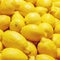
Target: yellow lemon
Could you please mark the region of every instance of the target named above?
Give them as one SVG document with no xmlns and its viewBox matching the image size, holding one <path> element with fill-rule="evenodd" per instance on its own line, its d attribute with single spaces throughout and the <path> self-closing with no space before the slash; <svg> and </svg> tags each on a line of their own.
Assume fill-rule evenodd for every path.
<svg viewBox="0 0 60 60">
<path fill-rule="evenodd" d="M 48 38 L 51 38 L 53 34 L 53 27 L 48 23 L 40 23 L 39 26 L 39 28 L 42 28 L 46 34 L 47 39 Z"/>
<path fill-rule="evenodd" d="M 12 17 L 12 20 L 21 19 L 24 21 L 24 17 L 21 15 L 19 11 L 15 11 Z"/>
<path fill-rule="evenodd" d="M 60 34 L 55 33 L 55 35 L 54 33 L 52 38 L 53 42 L 57 45 L 56 46 L 60 48 Z"/>
<path fill-rule="evenodd" d="M 45 54 L 40 54 L 36 56 L 36 60 L 56 60 L 56 59 L 49 55 Z"/>
<path fill-rule="evenodd" d="M 16 11 L 18 11 L 19 7 L 20 9 L 21 4 L 26 4 L 26 1 L 22 0 L 12 0 L 13 2 L 13 6 L 14 6 Z"/>
<path fill-rule="evenodd" d="M 28 44 L 25 51 L 24 51 L 29 57 L 32 56 L 36 56 L 37 55 L 37 51 L 36 47 L 33 43 L 28 41 Z"/>
<path fill-rule="evenodd" d="M 57 18 L 60 19 L 60 8 L 55 6 L 52 6 L 51 9 L 50 13 Z"/>
<path fill-rule="evenodd" d="M 35 8 L 36 12 L 40 14 L 41 16 L 48 12 L 48 9 L 44 7 L 39 7 L 41 6 Z"/>
<path fill-rule="evenodd" d="M 53 28 L 55 25 L 55 20 L 54 16 L 48 13 L 46 14 L 45 14 L 41 17 L 41 21 L 44 22 L 51 24 Z"/>
<path fill-rule="evenodd" d="M 20 7 L 19 10 L 21 14 L 25 17 L 28 13 L 36 11 L 35 10 L 35 8 L 33 4 L 29 2 L 21 4 L 20 3 Z"/>
<path fill-rule="evenodd" d="M 0 15 L 0 28 L 1 30 L 5 30 L 9 27 L 10 21 L 10 17 L 6 15 Z"/>
<path fill-rule="evenodd" d="M 15 13 L 12 17 L 12 21 L 10 23 L 10 30 L 11 30 L 15 31 L 20 32 L 21 28 L 24 26 L 25 26 L 24 18 L 22 17 L 18 11 L 16 12 Z"/>
<path fill-rule="evenodd" d="M 3 29 L 2 31 L 0 28 L 0 42 L 2 39 Z"/>
<path fill-rule="evenodd" d="M 10 0 L 1 0 L 0 9 L 0 14 L 5 14 L 10 15 L 14 13 L 15 8 L 13 4 L 13 0 L 8 1 Z"/>
<path fill-rule="evenodd" d="M 5 47 L 10 47 L 17 48 L 23 51 L 24 51 L 27 46 L 27 44 L 28 44 L 26 39 L 20 34 L 18 32 L 14 31 L 7 30 L 8 31 L 6 31 L 3 33 L 3 37 L 2 42 Z"/>
<path fill-rule="evenodd" d="M 24 1 L 30 2 L 34 4 L 35 4 L 37 0 L 26 0 Z"/>
<path fill-rule="evenodd" d="M 32 13 L 30 13 L 25 16 L 25 20 L 26 24 L 37 24 L 41 23 L 41 18 L 39 14 L 34 12 Z"/>
<path fill-rule="evenodd" d="M 54 42 L 47 38 L 44 38 L 44 36 L 38 44 L 37 49 L 38 47 L 38 52 L 43 54 L 47 54 L 52 56 L 56 58 L 57 53 L 56 50 L 57 49 L 55 44 L 54 43 Z"/>
<path fill-rule="evenodd" d="M 2 58 L 2 60 L 28 60 L 28 58 L 23 52 L 18 49 L 12 48 L 5 48 L 2 52 L 1 54 Z"/>
<path fill-rule="evenodd" d="M 36 6 L 40 6 L 48 8 L 50 8 L 52 4 L 52 0 L 37 0 Z"/>
<path fill-rule="evenodd" d="M 22 28 L 21 33 L 24 37 L 30 41 L 35 41 L 33 42 L 37 41 L 35 42 L 40 41 L 41 36 L 45 36 L 45 33 L 42 28 L 39 28 L 38 25 L 33 24 L 29 24 L 23 27 Z"/>
<path fill-rule="evenodd" d="M 2 51 L 3 47 L 3 45 L 1 41 L 0 42 L 0 51 Z"/>
<path fill-rule="evenodd" d="M 31 56 L 30 55 L 29 60 L 35 60 L 35 56 Z"/>
</svg>

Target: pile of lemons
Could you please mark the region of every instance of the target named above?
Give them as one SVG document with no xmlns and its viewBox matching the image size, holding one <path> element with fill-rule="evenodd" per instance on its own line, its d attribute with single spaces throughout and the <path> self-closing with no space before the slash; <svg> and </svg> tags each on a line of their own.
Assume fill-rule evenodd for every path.
<svg viewBox="0 0 60 60">
<path fill-rule="evenodd" d="M 60 60 L 60 0 L 0 0 L 0 60 Z"/>
</svg>

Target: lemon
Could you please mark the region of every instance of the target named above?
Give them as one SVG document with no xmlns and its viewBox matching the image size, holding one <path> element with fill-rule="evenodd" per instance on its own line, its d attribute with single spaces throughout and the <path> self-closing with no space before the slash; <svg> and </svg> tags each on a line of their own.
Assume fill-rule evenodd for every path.
<svg viewBox="0 0 60 60">
<path fill-rule="evenodd" d="M 26 4 L 26 1 L 22 0 L 12 0 L 13 2 L 13 6 L 14 6 L 16 11 L 18 11 L 19 7 L 20 9 L 21 4 Z"/>
<path fill-rule="evenodd" d="M 31 2 L 33 4 L 35 4 L 37 0 L 26 0 L 24 1 Z"/>
<path fill-rule="evenodd" d="M 14 31 L 7 30 L 8 31 L 6 31 L 3 33 L 3 37 L 2 42 L 5 47 L 10 47 L 17 48 L 23 51 L 24 51 L 27 46 L 27 44 L 28 44 L 26 39 L 20 34 L 18 32 Z"/>
<path fill-rule="evenodd" d="M 12 21 L 10 23 L 10 30 L 11 30 L 15 31 L 20 32 L 21 29 L 24 25 L 25 27 L 25 22 L 23 17 L 22 17 L 18 11 L 16 11 L 14 15 L 12 17 Z"/>
<path fill-rule="evenodd" d="M 50 13 L 55 17 L 59 19 L 60 19 L 60 8 L 55 6 L 52 6 L 51 9 Z"/>
<path fill-rule="evenodd" d="M 19 11 L 15 11 L 12 17 L 12 20 L 16 20 L 18 17 L 18 19 L 22 19 L 24 22 L 24 17 L 21 15 Z"/>
<path fill-rule="evenodd" d="M 13 0 L 8 1 L 10 0 L 1 0 L 0 9 L 0 14 L 12 15 L 14 12 L 15 8 L 13 4 Z"/>
<path fill-rule="evenodd" d="M 60 48 L 60 34 L 55 33 L 54 35 L 53 33 L 52 39 L 54 43 L 55 43 L 58 48 Z"/>
<path fill-rule="evenodd" d="M 41 18 L 39 14 L 34 12 L 32 13 L 30 13 L 25 16 L 25 20 L 26 24 L 37 24 L 41 23 Z"/>
<path fill-rule="evenodd" d="M 50 8 L 52 4 L 52 0 L 37 0 L 36 6 L 40 6 L 48 8 Z"/>
<path fill-rule="evenodd" d="M 3 30 L 0 29 L 0 41 L 2 41 L 2 38 Z"/>
<path fill-rule="evenodd" d="M 3 45 L 1 41 L 0 42 L 0 51 L 2 51 L 3 47 Z"/>
<path fill-rule="evenodd" d="M 22 3 L 20 4 L 20 8 L 18 9 L 23 16 L 25 17 L 28 13 L 36 11 L 35 10 L 35 8 L 33 4 L 29 2 L 25 2 L 27 3 Z"/>
<path fill-rule="evenodd" d="M 41 6 L 35 8 L 36 12 L 40 14 L 41 16 L 47 13 L 48 11 L 48 9 L 44 7 L 39 7 Z"/>
<path fill-rule="evenodd" d="M 35 56 L 30 56 L 29 60 L 35 60 Z"/>
<path fill-rule="evenodd" d="M 47 39 L 48 38 L 51 38 L 53 34 L 53 27 L 48 23 L 40 23 L 39 26 L 39 28 L 42 28 L 46 34 Z"/>
<path fill-rule="evenodd" d="M 40 54 L 36 56 L 36 60 L 56 60 L 56 59 L 49 55 L 45 54 Z"/>
<path fill-rule="evenodd" d="M 48 13 L 44 14 L 41 18 L 41 21 L 44 22 L 51 24 L 53 28 L 55 25 L 55 20 L 54 16 Z"/>
<path fill-rule="evenodd" d="M 22 28 L 21 33 L 24 37 L 30 41 L 36 42 L 40 41 L 41 36 L 45 36 L 45 33 L 42 28 L 39 28 L 38 25 L 33 24 L 29 24 L 23 27 Z"/>
<path fill-rule="evenodd" d="M 17 49 L 13 48 L 5 48 L 2 52 L 2 54 L 1 52 L 2 60 L 28 60 L 28 57 L 21 51 Z"/>
<path fill-rule="evenodd" d="M 37 54 L 37 50 L 36 47 L 33 43 L 28 41 L 28 44 L 25 51 L 24 51 L 29 57 L 34 56 L 38 55 Z"/>
<path fill-rule="evenodd" d="M 0 15 L 0 28 L 1 30 L 5 30 L 8 29 L 10 22 L 10 17 L 6 15 Z"/>
<path fill-rule="evenodd" d="M 54 33 L 55 32 L 56 33 L 60 33 L 60 21 L 58 21 L 55 25 Z"/>
<path fill-rule="evenodd" d="M 56 58 L 57 52 L 56 51 L 57 49 L 55 44 L 54 43 L 54 42 L 47 38 L 42 37 L 40 42 L 38 44 L 37 49 L 38 47 L 38 52 L 43 54 L 47 54 Z"/>
</svg>

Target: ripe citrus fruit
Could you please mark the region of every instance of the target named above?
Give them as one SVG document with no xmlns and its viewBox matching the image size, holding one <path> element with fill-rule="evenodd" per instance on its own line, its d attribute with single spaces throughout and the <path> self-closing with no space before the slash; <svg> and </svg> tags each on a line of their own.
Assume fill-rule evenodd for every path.
<svg viewBox="0 0 60 60">
<path fill-rule="evenodd" d="M 16 12 L 15 13 L 12 17 L 12 21 L 10 23 L 10 30 L 11 30 L 15 31 L 20 32 L 21 29 L 24 25 L 25 27 L 25 22 L 23 17 L 22 17 L 18 11 Z"/>
<path fill-rule="evenodd" d="M 37 0 L 36 6 L 40 6 L 48 8 L 50 8 L 52 4 L 52 0 Z"/>
<path fill-rule="evenodd" d="M 8 30 L 3 33 L 3 37 L 2 42 L 5 47 L 10 47 L 17 48 L 23 51 L 24 49 L 25 51 L 25 47 L 26 48 L 28 43 L 27 42 L 27 41 L 22 35 L 15 31 L 12 31 Z"/>
<path fill-rule="evenodd" d="M 53 34 L 53 27 L 48 23 L 40 23 L 39 26 L 39 28 L 42 28 L 46 34 L 47 39 L 48 38 L 51 38 Z"/>
<path fill-rule="evenodd" d="M 1 30 L 5 30 L 9 27 L 10 21 L 10 17 L 6 15 L 0 15 L 0 28 Z"/>
<path fill-rule="evenodd" d="M 37 55 L 37 51 L 36 47 L 33 43 L 28 41 L 28 44 L 25 51 L 24 51 L 29 57 L 32 56 L 36 56 Z"/>
<path fill-rule="evenodd" d="M 36 11 L 35 10 L 35 8 L 33 4 L 29 2 L 27 2 L 23 4 L 20 4 L 20 8 L 19 9 L 20 13 L 25 17 L 28 13 Z"/>
<path fill-rule="evenodd" d="M 55 6 L 52 6 L 50 12 L 53 16 L 59 19 L 60 19 L 60 8 Z"/>
<path fill-rule="evenodd" d="M 51 24 L 53 28 L 55 25 L 55 20 L 54 16 L 48 13 L 44 14 L 41 18 L 41 21 L 44 22 Z"/>
<path fill-rule="evenodd" d="M 40 14 L 41 16 L 48 12 L 48 9 L 44 7 L 39 7 L 41 6 L 35 8 L 36 12 Z"/>
<path fill-rule="evenodd" d="M 38 25 L 33 24 L 29 24 L 23 27 L 22 28 L 21 33 L 24 37 L 30 41 L 35 41 L 33 42 L 37 41 L 36 42 L 40 41 L 41 36 L 45 36 L 45 33 L 42 28 L 39 28 Z"/>
<path fill-rule="evenodd" d="M 56 58 L 57 53 L 56 50 L 57 49 L 55 44 L 54 43 L 54 42 L 47 38 L 44 38 L 44 36 L 38 44 L 37 49 L 38 47 L 38 52 L 43 54 L 47 54 L 52 56 Z"/>
<path fill-rule="evenodd" d="M 41 23 L 41 18 L 39 14 L 34 12 L 32 13 L 30 13 L 25 16 L 25 20 L 26 24 L 37 24 Z"/>
<path fill-rule="evenodd" d="M 2 60 L 28 60 L 28 57 L 21 51 L 17 49 L 13 48 L 5 48 L 2 52 L 2 54 L 1 52 Z"/>
</svg>

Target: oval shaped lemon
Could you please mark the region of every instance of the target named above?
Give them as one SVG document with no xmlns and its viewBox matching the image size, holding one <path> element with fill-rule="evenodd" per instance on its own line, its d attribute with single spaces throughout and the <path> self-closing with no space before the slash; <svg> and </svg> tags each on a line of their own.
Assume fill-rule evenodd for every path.
<svg viewBox="0 0 60 60">
<path fill-rule="evenodd" d="M 36 6 L 40 6 L 48 8 L 50 8 L 52 4 L 52 0 L 37 0 Z"/>
<path fill-rule="evenodd" d="M 2 52 L 1 54 L 2 58 L 2 60 L 28 60 L 27 54 L 26 56 L 22 51 L 21 51 L 17 49 L 13 48 L 5 48 Z"/>
<path fill-rule="evenodd" d="M 37 41 L 36 42 L 40 41 L 41 36 L 45 36 L 45 33 L 41 27 L 40 29 L 37 25 L 33 24 L 29 24 L 23 27 L 22 28 L 21 33 L 24 37 L 30 41 L 35 41 L 33 42 Z"/>
<path fill-rule="evenodd" d="M 53 27 L 48 23 L 40 23 L 39 26 L 39 28 L 42 28 L 46 34 L 47 39 L 48 38 L 52 38 L 53 32 Z"/>
<path fill-rule="evenodd" d="M 6 15 L 0 15 L 0 28 L 1 30 L 5 30 L 8 29 L 10 22 L 10 17 Z"/>
<path fill-rule="evenodd" d="M 51 24 L 53 28 L 55 25 L 55 20 L 54 16 L 48 13 L 44 14 L 41 18 L 41 21 L 44 22 Z"/>
<path fill-rule="evenodd" d="M 45 38 L 43 37 L 39 43 L 38 44 L 37 49 L 38 47 L 38 52 L 43 54 L 47 54 L 56 58 L 57 54 L 56 50 L 57 50 L 56 46 L 53 41 L 49 40 L 51 39 Z"/>
<path fill-rule="evenodd" d="M 26 24 L 37 24 L 41 23 L 41 18 L 39 14 L 35 12 L 31 13 L 30 13 L 25 16 L 25 20 Z"/>
<path fill-rule="evenodd" d="M 32 56 L 36 56 L 37 55 L 37 51 L 36 47 L 33 43 L 28 41 L 28 44 L 26 48 L 25 52 L 29 57 Z"/>
<path fill-rule="evenodd" d="M 27 41 L 22 35 L 15 31 L 12 31 L 8 30 L 3 33 L 3 37 L 2 42 L 5 47 L 10 47 L 17 48 L 23 51 L 23 49 L 24 51 L 27 46 Z"/>
<path fill-rule="evenodd" d="M 35 11 L 41 15 L 41 16 L 48 12 L 48 9 L 44 7 L 40 6 L 39 6 L 35 8 Z"/>
<path fill-rule="evenodd" d="M 24 19 L 18 11 L 16 11 L 12 17 L 12 21 L 10 23 L 10 30 L 11 30 L 15 31 L 20 32 L 22 27 L 25 26 L 25 22 Z"/>
</svg>

